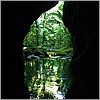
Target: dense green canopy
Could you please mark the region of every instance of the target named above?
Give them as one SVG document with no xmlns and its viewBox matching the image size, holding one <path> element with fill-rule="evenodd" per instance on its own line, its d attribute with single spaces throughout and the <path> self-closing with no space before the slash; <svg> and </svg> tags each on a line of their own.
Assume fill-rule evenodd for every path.
<svg viewBox="0 0 100 100">
<path fill-rule="evenodd" d="M 54 7 L 46 12 L 45 12 L 35 21 L 33 23 L 30 27 L 30 30 L 24 39 L 23 43 L 24 47 L 23 49 L 25 58 L 25 67 L 24 71 L 25 79 L 25 85 L 27 85 L 30 92 L 31 97 L 29 98 L 48 99 L 55 99 L 59 98 L 58 96 L 62 96 L 59 94 L 57 97 L 57 91 L 58 92 L 60 92 L 64 95 L 61 95 L 64 96 L 67 92 L 68 88 L 69 88 L 72 81 L 72 77 L 70 75 L 70 63 L 72 55 L 73 49 L 71 39 L 72 38 L 71 35 L 68 30 L 64 25 L 62 19 L 63 14 L 62 9 L 63 9 L 64 1 L 59 1 L 59 3 Z M 33 57 L 33 59 L 28 59 L 26 58 L 31 58 L 29 57 Z"/>
<path fill-rule="evenodd" d="M 60 49 L 64 47 L 65 49 L 72 48 L 71 37 L 71 35 L 68 30 L 64 25 L 62 19 L 63 14 L 62 9 L 63 9 L 64 1 L 60 1 L 57 5 L 48 11 L 43 13 L 36 21 L 34 21 L 30 28 L 30 30 L 26 36 L 23 43 L 24 46 L 37 48 L 38 47 L 44 48 L 47 49 L 53 48 L 54 49 Z"/>
</svg>

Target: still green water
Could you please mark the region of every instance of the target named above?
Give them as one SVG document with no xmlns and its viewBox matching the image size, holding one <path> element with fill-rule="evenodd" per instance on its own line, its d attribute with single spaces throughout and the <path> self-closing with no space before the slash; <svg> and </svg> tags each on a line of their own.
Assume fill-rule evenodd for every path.
<svg viewBox="0 0 100 100">
<path fill-rule="evenodd" d="M 30 99 L 64 99 L 65 97 L 65 95 L 70 87 L 71 81 L 72 83 L 72 78 L 70 74 L 70 65 L 71 57 L 67 57 L 63 56 L 65 57 L 57 56 L 55 57 L 51 56 L 53 57 L 40 58 L 38 57 L 34 59 L 26 60 L 25 61 L 25 68 L 24 72 L 25 78 L 25 83 L 28 87 L 30 94 Z"/>
</svg>

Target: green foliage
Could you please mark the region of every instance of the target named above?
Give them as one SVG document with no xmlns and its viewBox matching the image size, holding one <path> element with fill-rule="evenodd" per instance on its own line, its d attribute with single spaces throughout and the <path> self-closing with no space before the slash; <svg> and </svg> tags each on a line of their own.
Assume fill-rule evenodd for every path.
<svg viewBox="0 0 100 100">
<path fill-rule="evenodd" d="M 68 30 L 64 25 L 62 19 L 63 14 L 62 10 L 63 8 L 64 2 L 60 2 L 62 3 L 57 3 L 59 4 L 55 7 L 44 13 L 35 21 L 33 23 L 30 28 L 30 30 L 28 34 L 26 36 L 23 42 L 24 46 L 37 48 L 37 46 L 41 46 L 43 48 L 47 49 L 54 48 L 59 49 L 63 47 L 70 48 L 72 48 L 71 39 L 71 35 Z"/>
<path fill-rule="evenodd" d="M 73 51 L 71 39 L 72 38 L 71 35 L 68 30 L 64 25 L 62 19 L 63 14 L 62 9 L 63 9 L 64 1 L 60 1 L 55 7 L 44 13 L 35 21 L 33 23 L 30 27 L 30 30 L 24 39 L 23 44 L 25 47 L 24 49 L 23 47 L 24 56 L 27 58 L 27 56 L 33 54 L 41 58 L 31 60 L 30 58 L 30 60 L 25 59 L 25 67 L 24 71 L 25 79 L 25 83 L 27 86 L 29 90 L 32 95 L 32 98 L 45 99 L 54 99 L 56 98 L 53 90 L 60 91 L 63 93 L 67 93 L 67 90 L 70 86 L 72 79 L 72 78 L 70 75 L 70 62 L 72 54 L 70 53 Z M 56 55 L 53 59 L 52 56 L 47 57 L 45 56 L 46 54 L 49 55 Z M 40 56 L 41 55 L 42 55 L 42 57 Z"/>
<path fill-rule="evenodd" d="M 48 57 L 50 58 L 40 58 L 36 60 L 25 61 L 25 84 L 28 86 L 29 90 L 32 94 L 34 98 L 43 99 L 56 99 L 56 93 L 55 95 L 54 91 L 61 91 L 63 93 L 67 93 L 67 88 L 68 90 L 72 81 L 72 79 L 70 73 L 70 60 L 65 60 L 59 57 L 57 58 L 52 58 Z"/>
</svg>

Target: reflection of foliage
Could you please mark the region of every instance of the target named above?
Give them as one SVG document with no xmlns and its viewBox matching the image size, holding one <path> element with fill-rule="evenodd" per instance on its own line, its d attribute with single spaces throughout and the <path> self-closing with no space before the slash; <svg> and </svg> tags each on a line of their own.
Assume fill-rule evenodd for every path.
<svg viewBox="0 0 100 100">
<path fill-rule="evenodd" d="M 25 46 L 37 48 L 37 46 L 39 46 L 47 48 L 56 48 L 58 49 L 64 47 L 68 48 L 72 48 L 71 40 L 71 36 L 68 30 L 64 25 L 62 21 L 62 15 L 63 15 L 62 11 L 64 2 L 60 3 L 62 4 L 58 4 L 58 7 L 57 5 L 55 10 L 55 7 L 48 11 L 44 13 L 35 21 L 33 23 L 30 28 L 30 30 L 26 37 L 25 38 L 23 43 L 24 45 Z"/>
<path fill-rule="evenodd" d="M 32 60 L 29 60 L 25 59 L 25 68 L 24 72 L 25 76 L 25 83 L 28 87 L 31 95 L 31 98 L 46 99 L 56 99 L 56 94 L 54 93 L 54 89 L 57 93 L 57 91 L 61 91 L 63 93 L 67 93 L 67 89 L 68 89 L 71 83 L 72 79 L 70 75 L 70 60 L 66 59 L 65 60 L 66 56 L 72 57 L 71 56 L 73 55 L 71 53 L 73 50 L 71 42 L 71 36 L 68 30 L 64 25 L 62 21 L 62 17 L 63 13 L 62 11 L 64 2 L 62 0 L 62 3 L 57 5 L 55 10 L 55 7 L 48 11 L 44 13 L 35 21 L 33 23 L 30 28 L 30 30 L 26 37 L 25 38 L 23 44 L 24 45 L 26 49 L 24 49 L 23 48 L 25 57 L 27 58 L 28 55 L 33 54 L 37 56 L 42 55 L 42 56 L 47 54 L 50 55 L 56 55 L 56 58 L 51 58 L 47 56 L 47 57 L 49 58 L 43 58 L 46 57 L 46 56 L 36 59 Z M 65 57 L 64 59 L 59 57 L 57 56 L 61 56 Z"/>
<path fill-rule="evenodd" d="M 48 99 L 48 98 L 50 99 L 55 98 L 55 94 L 53 94 L 54 86 L 56 90 L 57 91 L 61 91 L 63 93 L 67 93 L 67 89 L 68 89 L 72 80 L 70 74 L 70 61 L 68 60 L 64 60 L 60 58 L 43 58 L 36 60 L 26 61 L 25 71 L 26 75 L 25 73 L 25 79 L 27 83 L 26 85 L 28 86 L 29 90 L 32 94 L 34 98 L 45 99 L 45 98 Z"/>
<path fill-rule="evenodd" d="M 43 91 L 45 92 L 41 91 L 37 94 L 39 94 L 39 99 L 54 99 L 54 98 L 51 92 L 49 91 Z"/>
</svg>

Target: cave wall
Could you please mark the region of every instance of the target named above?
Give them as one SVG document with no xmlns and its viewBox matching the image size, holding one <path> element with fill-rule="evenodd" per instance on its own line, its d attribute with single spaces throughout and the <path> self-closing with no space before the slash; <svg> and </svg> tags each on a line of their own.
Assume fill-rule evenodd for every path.
<svg viewBox="0 0 100 100">
<path fill-rule="evenodd" d="M 33 21 L 37 19 L 42 13 L 48 10 L 54 6 L 59 2 L 55 1 L 27 1 L 1 1 L 1 63 L 1 98 L 4 99 L 24 99 L 29 98 L 29 94 L 26 87 L 24 85 L 24 63 L 22 59 L 23 55 L 22 54 L 23 40 L 26 35 L 28 32 Z"/>
<path fill-rule="evenodd" d="M 64 7 L 63 11 L 64 13 L 63 17 L 63 21 L 66 26 L 69 30 L 73 37 L 74 53 L 73 58 L 71 62 L 71 72 L 74 77 L 74 80 L 66 96 L 66 98 L 72 98 L 70 99 L 76 98 L 97 99 L 99 98 L 99 2 L 97 1 L 66 1 Z M 4 99 L 8 98 L 9 99 L 13 98 L 14 99 L 20 99 L 29 98 L 28 92 L 27 89 L 24 85 L 24 63 L 22 59 L 22 54 L 23 40 L 25 36 L 29 30 L 30 26 L 34 20 L 36 20 L 40 15 L 41 14 L 51 8 L 57 4 L 57 2 L 51 2 L 36 1 L 32 2 L 32 1 L 28 2 L 24 1 L 1 1 L 1 98 Z"/>
<path fill-rule="evenodd" d="M 73 81 L 71 86 L 66 95 L 66 98 L 73 99 L 98 99 L 99 97 L 99 1 L 66 1 L 64 5 L 63 12 L 63 21 L 66 27 L 68 27 L 69 30 L 73 37 L 73 41 L 74 53 L 71 63 L 71 74 L 74 78 L 74 81 Z"/>
</svg>

